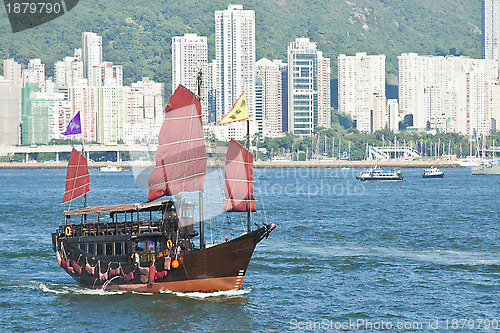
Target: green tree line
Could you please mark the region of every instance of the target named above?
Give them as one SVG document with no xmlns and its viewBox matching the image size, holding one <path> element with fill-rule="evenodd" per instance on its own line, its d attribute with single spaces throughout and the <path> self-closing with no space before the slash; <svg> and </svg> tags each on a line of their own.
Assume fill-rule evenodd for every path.
<svg viewBox="0 0 500 333">
<path fill-rule="evenodd" d="M 299 0 L 244 0 L 236 2 L 255 11 L 256 23 L 256 57 L 286 60 L 287 45 L 298 37 L 307 37 L 318 44 L 325 56 L 332 59 L 332 78 L 336 77 L 336 57 L 340 54 L 354 55 L 357 51 L 371 54 L 385 54 L 387 58 L 387 73 L 397 75 L 398 55 L 404 52 L 416 52 L 420 54 L 434 55 L 455 54 L 478 58 L 482 56 L 482 1 L 456 0 L 367 0 L 347 1 L 341 0 L 321 1 Z M 16 33 L 11 32 L 6 12 L 0 10 L 0 59 L 12 58 L 24 64 L 33 58 L 41 58 L 46 65 L 48 75 L 52 75 L 54 62 L 73 55 L 73 49 L 81 47 L 81 32 L 92 31 L 103 36 L 103 49 L 104 59 L 123 66 L 126 85 L 139 80 L 144 76 L 166 84 L 166 96 L 170 96 L 171 68 L 171 39 L 175 36 L 192 33 L 208 37 L 210 59 L 214 58 L 215 41 L 214 34 L 214 11 L 227 9 L 228 1 L 170 0 L 155 0 L 146 2 L 111 0 L 105 1 L 81 0 L 73 10 L 55 20 L 34 28 Z"/>
<path fill-rule="evenodd" d="M 387 128 L 373 133 L 362 133 L 354 128 L 354 122 L 349 115 L 332 112 L 332 125 L 330 129 L 321 128 L 317 129 L 314 136 L 303 138 L 289 134 L 283 137 L 256 139 L 253 144 L 256 148 L 256 155 L 258 159 L 267 160 L 277 156 L 295 160 L 330 158 L 338 159 L 343 158 L 353 160 L 364 160 L 367 156 L 367 146 L 379 147 L 396 145 L 398 147 L 405 146 L 415 149 L 425 157 L 434 158 L 441 158 L 445 155 L 454 155 L 458 157 L 481 155 L 483 144 L 487 147 L 500 146 L 500 131 L 495 132 L 483 138 L 471 140 L 466 136 L 455 133 L 443 133 L 431 134 L 426 132 L 406 131 L 395 132 Z"/>
</svg>

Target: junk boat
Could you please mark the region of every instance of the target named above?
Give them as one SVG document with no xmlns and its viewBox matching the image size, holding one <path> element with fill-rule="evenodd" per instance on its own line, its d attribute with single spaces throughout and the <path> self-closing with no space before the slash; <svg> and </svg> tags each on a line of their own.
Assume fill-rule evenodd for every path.
<svg viewBox="0 0 500 333">
<path fill-rule="evenodd" d="M 364 182 L 397 182 L 403 180 L 403 174 L 401 170 L 384 170 L 377 167 L 369 169 L 364 172 L 360 173 L 356 178 L 357 179 Z"/>
<path fill-rule="evenodd" d="M 181 292 L 208 292 L 234 290 L 240 289 L 252 255 L 257 244 L 269 235 L 276 226 L 264 224 L 253 231 L 251 225 L 251 212 L 256 212 L 256 201 L 253 194 L 253 154 L 232 139 L 228 147 L 225 170 L 225 186 L 226 200 L 222 209 L 226 212 L 247 212 L 247 231 L 237 238 L 210 246 L 204 243 L 203 196 L 207 159 L 201 116 L 199 97 L 180 85 L 170 99 L 170 104 L 166 109 L 166 118 L 159 135 L 159 147 L 156 153 L 156 167 L 149 177 L 148 202 L 86 207 L 86 195 L 89 191 L 90 181 L 86 158 L 75 149 L 72 150 L 67 170 L 66 187 L 63 203 L 84 196 L 84 207 L 64 212 L 65 221 L 52 235 L 52 242 L 58 264 L 83 287 L 152 293 L 166 290 Z M 199 192 L 200 221 L 195 229 L 194 213 L 195 205 L 182 198 L 181 192 Z M 174 197 L 166 200 L 156 200 L 164 196 Z M 197 247 L 194 241 L 197 236 L 199 240 Z"/>
<path fill-rule="evenodd" d="M 435 167 L 432 166 L 431 168 L 425 169 L 422 175 L 423 178 L 442 178 L 444 177 L 444 173 L 439 169 Z"/>
</svg>

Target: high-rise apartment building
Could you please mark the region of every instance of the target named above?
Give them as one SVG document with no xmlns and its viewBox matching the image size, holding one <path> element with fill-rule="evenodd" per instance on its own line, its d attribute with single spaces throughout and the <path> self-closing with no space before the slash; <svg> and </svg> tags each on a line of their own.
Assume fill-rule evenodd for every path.
<svg viewBox="0 0 500 333">
<path fill-rule="evenodd" d="M 500 59 L 500 0 L 483 0 L 483 16 L 484 24 L 483 28 L 484 34 L 484 53 L 485 59 L 499 61 Z"/>
<path fill-rule="evenodd" d="M 83 64 L 84 78 L 88 78 L 90 80 L 92 77 L 92 73 L 94 66 L 97 66 L 103 62 L 102 45 L 102 37 L 92 32 L 82 32 L 82 58 Z"/>
<path fill-rule="evenodd" d="M 125 87 L 116 85 L 117 86 L 101 86 L 97 87 L 97 110 L 98 108 L 97 121 L 98 125 L 97 130 L 97 141 L 105 144 L 111 142 L 116 142 L 124 138 L 124 133 Z"/>
<path fill-rule="evenodd" d="M 0 144 L 16 145 L 20 143 L 21 104 L 21 89 L 23 83 L 21 65 L 12 59 L 5 59 L 3 62 L 3 69 L 4 79 L 0 83 L 0 124 Z"/>
<path fill-rule="evenodd" d="M 123 67 L 120 65 L 115 65 L 111 62 L 103 62 L 93 67 L 90 83 L 93 86 L 123 86 Z"/>
<path fill-rule="evenodd" d="M 354 56 L 347 56 L 343 54 L 339 55 L 338 60 L 338 97 L 339 111 L 349 114 L 356 122 L 356 126 L 359 131 L 366 132 L 372 132 L 386 127 L 388 120 L 385 115 L 383 104 L 385 104 L 385 55 L 368 55 L 365 53 L 358 53 Z"/>
<path fill-rule="evenodd" d="M 282 87 L 282 123 L 281 128 L 282 126 L 282 132 L 287 133 L 289 132 L 288 127 L 288 64 L 281 63 L 280 66 L 281 77 Z"/>
<path fill-rule="evenodd" d="M 59 134 L 62 130 L 63 125 L 60 121 L 62 115 L 69 113 L 70 107 L 69 102 L 64 99 L 64 94 L 56 93 L 49 93 L 37 91 L 31 91 L 28 99 L 24 99 L 25 108 L 24 106 L 22 121 L 23 125 L 22 140 L 22 144 L 45 144 L 54 138 L 59 138 Z M 28 86 L 35 85 L 32 83 L 28 83 Z"/>
<path fill-rule="evenodd" d="M 399 129 L 399 113 L 398 100 L 396 99 L 387 99 L 387 106 L 388 124 L 388 128 L 393 131 L 397 132 Z"/>
<path fill-rule="evenodd" d="M 81 85 L 69 87 L 68 90 L 68 99 L 70 103 L 71 110 L 69 119 L 64 119 L 63 123 L 67 125 L 69 121 L 76 113 L 80 112 L 80 115 L 83 141 L 97 141 L 97 127 L 98 129 L 97 118 L 98 111 L 97 108 L 97 88 L 94 86 L 90 86 L 82 83 Z"/>
<path fill-rule="evenodd" d="M 203 75 L 203 84 L 207 92 L 207 103 L 208 123 L 214 123 L 219 119 L 216 119 L 217 113 L 217 104 L 216 99 L 217 95 L 215 86 L 216 78 L 215 73 L 216 75 L 216 61 L 215 59 L 207 65 L 207 71 L 205 75 Z"/>
<path fill-rule="evenodd" d="M 41 90 L 41 91 L 45 91 L 45 86 L 46 82 L 45 77 L 45 65 L 41 61 L 41 59 L 30 59 L 28 66 L 23 72 L 23 86 L 29 83 L 36 83 Z"/>
<path fill-rule="evenodd" d="M 201 96 L 202 118 L 204 123 L 208 122 L 208 86 L 206 82 L 208 67 L 208 54 L 207 37 L 198 36 L 195 34 L 186 34 L 183 36 L 177 36 L 172 38 L 172 94 L 180 83 L 193 92 L 198 94 L 198 84 L 197 80 L 198 74 L 201 70 L 202 76 Z"/>
<path fill-rule="evenodd" d="M 257 75 L 256 77 L 255 90 L 255 108 L 254 119 L 256 127 L 256 133 L 257 133 L 262 136 L 263 134 L 263 119 L 264 115 L 263 102 L 263 79 Z"/>
<path fill-rule="evenodd" d="M 330 79 L 331 75 L 330 58 L 319 57 L 318 60 L 318 123 L 318 127 L 330 128 L 331 122 L 331 102 Z"/>
<path fill-rule="evenodd" d="M 57 61 L 54 65 L 54 76 L 55 82 L 58 86 L 63 87 L 67 87 L 80 85 L 83 78 L 83 62 L 74 57 L 65 57 L 63 61 Z"/>
<path fill-rule="evenodd" d="M 8 80 L 0 78 L 0 145 L 16 145 L 20 143 L 19 138 L 19 126 L 21 121 L 19 112 L 20 106 L 19 94 L 20 86 L 14 85 Z"/>
<path fill-rule="evenodd" d="M 3 61 L 4 79 L 10 81 L 12 84 L 20 86 L 22 85 L 22 76 L 21 65 L 12 59 L 6 59 Z"/>
<path fill-rule="evenodd" d="M 330 103 L 329 80 L 330 73 L 329 60 L 323 58 L 322 52 L 317 49 L 316 43 L 312 42 L 307 38 L 297 38 L 294 42 L 290 43 L 288 48 L 288 131 L 300 136 L 310 136 L 318 126 L 329 127 L 330 111 Z M 325 88 L 326 81 L 328 81 L 328 94 Z"/>
<path fill-rule="evenodd" d="M 255 59 L 255 12 L 251 10 L 244 10 L 242 5 L 229 5 L 227 9 L 215 12 L 215 23 L 216 67 L 214 87 L 217 95 L 216 100 L 217 105 L 216 112 L 216 119 L 219 120 L 229 112 L 240 95 L 245 91 L 248 111 L 252 115 L 255 111 L 255 73 L 254 69 Z M 224 126 L 228 134 L 227 138 L 243 139 L 246 130 L 243 122 L 237 122 Z M 255 133 L 254 119 L 250 118 L 250 133 Z"/>
<path fill-rule="evenodd" d="M 258 132 L 264 137 L 276 137 L 282 135 L 282 114 L 283 110 L 282 105 L 282 84 L 281 61 L 273 61 L 263 58 L 258 61 L 255 65 L 256 71 L 256 115 L 261 119 L 257 119 Z"/>
<path fill-rule="evenodd" d="M 132 83 L 132 87 L 125 87 L 125 103 L 124 126 L 124 141 L 132 144 L 142 142 L 157 143 L 158 134 L 164 119 L 163 102 L 163 84 L 154 82 L 147 77 L 143 77 L 141 82 Z"/>
<path fill-rule="evenodd" d="M 386 128 L 389 124 L 389 116 L 387 106 L 387 100 L 385 95 L 379 94 L 374 94 L 372 97 L 372 103 L 373 107 L 370 113 L 370 133 Z"/>
<path fill-rule="evenodd" d="M 487 123 L 490 122 L 492 130 L 500 131 L 500 86 L 499 82 L 490 82 L 487 84 L 486 95 L 486 119 Z"/>
<path fill-rule="evenodd" d="M 434 129 L 444 132 L 457 132 L 471 137 L 489 133 L 495 120 L 493 116 L 494 112 L 488 112 L 488 98 L 487 87 L 495 85 L 498 81 L 498 62 L 493 60 L 475 59 L 464 57 L 420 56 L 414 53 L 407 54 L 403 53 L 399 57 L 399 110 L 402 115 L 413 114 L 413 127 L 421 130 Z M 495 110 L 495 105 L 490 107 Z"/>
</svg>

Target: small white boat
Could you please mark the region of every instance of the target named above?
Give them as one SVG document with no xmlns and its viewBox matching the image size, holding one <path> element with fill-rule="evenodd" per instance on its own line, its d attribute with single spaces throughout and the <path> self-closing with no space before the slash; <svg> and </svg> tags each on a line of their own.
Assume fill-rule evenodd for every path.
<svg viewBox="0 0 500 333">
<path fill-rule="evenodd" d="M 100 171 L 105 172 L 118 172 L 122 171 L 122 167 L 110 165 L 105 166 L 107 167 L 102 167 L 101 166 Z"/>
<path fill-rule="evenodd" d="M 442 178 L 444 177 L 444 173 L 439 169 L 433 166 L 431 168 L 427 169 L 425 169 L 422 175 L 423 178 Z"/>
</svg>

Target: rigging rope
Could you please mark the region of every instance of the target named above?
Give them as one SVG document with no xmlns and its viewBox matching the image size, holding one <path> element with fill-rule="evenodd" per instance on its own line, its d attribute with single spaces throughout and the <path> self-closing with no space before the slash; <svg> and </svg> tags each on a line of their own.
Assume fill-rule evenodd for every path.
<svg viewBox="0 0 500 333">
<path fill-rule="evenodd" d="M 265 223 L 267 226 L 267 217 L 266 210 L 264 206 L 264 202 L 262 192 L 262 186 L 260 186 L 260 180 L 258 181 L 259 183 L 259 190 L 261 198 L 262 208 L 264 215 Z"/>
</svg>

